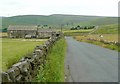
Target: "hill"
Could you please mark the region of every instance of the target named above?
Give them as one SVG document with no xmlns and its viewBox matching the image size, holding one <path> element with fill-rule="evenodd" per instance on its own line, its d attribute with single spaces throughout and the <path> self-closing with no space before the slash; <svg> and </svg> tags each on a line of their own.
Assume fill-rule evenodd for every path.
<svg viewBox="0 0 120 84">
<path fill-rule="evenodd" d="M 106 17 L 104 18 L 96 19 L 90 22 L 90 24 L 103 25 L 113 24 L 118 23 L 118 18 L 114 17 Z"/>
<path fill-rule="evenodd" d="M 118 24 L 112 24 L 108 25 L 104 25 L 100 26 L 98 30 L 93 33 L 96 34 L 118 34 Z"/>
<path fill-rule="evenodd" d="M 63 25 L 66 26 L 64 25 L 70 26 L 79 25 L 77 24 L 84 25 L 95 25 L 110 24 L 117 23 L 117 17 L 110 17 L 96 16 L 92 16 L 76 15 L 66 15 L 58 14 L 55 14 L 47 16 L 41 15 L 22 15 L 18 16 L 6 17 L 2 17 L 2 21 L 3 25 L 2 23 L 2 28 L 7 28 L 9 24 L 10 25 L 46 25 L 55 26 L 59 26 Z"/>
</svg>

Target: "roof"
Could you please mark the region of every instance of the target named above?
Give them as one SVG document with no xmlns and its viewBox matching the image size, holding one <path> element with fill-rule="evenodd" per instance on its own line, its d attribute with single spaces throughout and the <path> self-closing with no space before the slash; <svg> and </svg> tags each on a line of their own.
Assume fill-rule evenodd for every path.
<svg viewBox="0 0 120 84">
<path fill-rule="evenodd" d="M 8 28 L 8 30 L 37 30 L 37 26 L 21 26 L 23 25 L 17 26 L 19 25 L 14 26 L 10 25 Z"/>
<path fill-rule="evenodd" d="M 53 29 L 44 29 L 40 28 L 39 30 L 38 28 L 38 32 L 57 32 Z"/>
</svg>

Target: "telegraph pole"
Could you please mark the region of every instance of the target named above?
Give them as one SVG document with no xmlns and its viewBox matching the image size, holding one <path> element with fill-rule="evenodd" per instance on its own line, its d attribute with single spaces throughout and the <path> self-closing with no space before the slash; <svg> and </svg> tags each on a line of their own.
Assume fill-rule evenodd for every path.
<svg viewBox="0 0 120 84">
<path fill-rule="evenodd" d="M 61 31 L 62 33 L 63 24 L 61 24 Z"/>
</svg>

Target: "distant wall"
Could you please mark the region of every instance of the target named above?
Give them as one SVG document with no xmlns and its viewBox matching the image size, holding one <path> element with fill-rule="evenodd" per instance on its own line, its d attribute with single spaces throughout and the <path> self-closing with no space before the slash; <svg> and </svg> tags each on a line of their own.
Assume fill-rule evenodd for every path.
<svg viewBox="0 0 120 84">
<path fill-rule="evenodd" d="M 39 69 L 40 69 L 39 66 L 42 65 L 44 66 L 45 65 L 45 61 L 47 54 L 52 47 L 55 43 L 56 41 L 62 37 L 62 33 L 57 33 L 59 34 L 55 34 L 50 37 L 43 45 L 36 46 L 33 53 L 29 56 L 27 56 L 23 58 L 17 63 L 11 66 L 12 67 L 5 72 L 2 72 L 2 80 L 3 84 L 5 82 L 23 82 L 21 81 L 25 82 L 29 82 L 31 81 L 33 77 L 35 77 Z"/>
<path fill-rule="evenodd" d="M 87 40 L 96 41 L 103 42 L 101 43 L 108 44 L 113 44 L 119 46 L 120 46 L 120 42 L 113 41 L 109 41 L 101 39 L 88 38 Z"/>
</svg>

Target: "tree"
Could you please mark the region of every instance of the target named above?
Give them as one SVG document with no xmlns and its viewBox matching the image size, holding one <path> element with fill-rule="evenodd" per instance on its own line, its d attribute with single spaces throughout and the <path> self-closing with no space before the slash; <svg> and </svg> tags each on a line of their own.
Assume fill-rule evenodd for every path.
<svg viewBox="0 0 120 84">
<path fill-rule="evenodd" d="M 73 26 L 70 30 L 75 30 Z"/>
<path fill-rule="evenodd" d="M 7 28 L 3 28 L 2 31 L 3 32 L 7 32 Z"/>
<path fill-rule="evenodd" d="M 81 27 L 79 25 L 76 27 Z"/>
<path fill-rule="evenodd" d="M 47 27 L 49 25 L 44 25 L 42 26 Z"/>
<path fill-rule="evenodd" d="M 87 29 L 86 25 L 84 28 L 85 29 Z"/>
<path fill-rule="evenodd" d="M 51 29 L 51 27 L 48 28 Z"/>
</svg>

